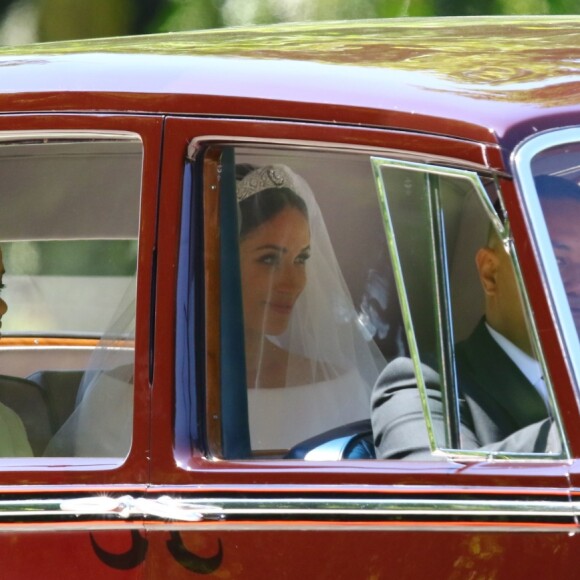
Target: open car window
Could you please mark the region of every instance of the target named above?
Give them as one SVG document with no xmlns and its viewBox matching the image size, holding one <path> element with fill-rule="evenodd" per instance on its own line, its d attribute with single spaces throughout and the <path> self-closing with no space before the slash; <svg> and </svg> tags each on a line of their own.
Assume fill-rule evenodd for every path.
<svg viewBox="0 0 580 580">
<path fill-rule="evenodd" d="M 134 134 L 63 132 L 42 134 L 32 133 L 5 134 L 0 136 L 0 167 L 3 177 L 1 190 L 0 241 L 4 267 L 2 297 L 8 307 L 2 318 L 2 337 L 0 341 L 0 411 L 11 421 L 13 438 L 20 445 L 17 450 L 4 449 L 4 456 L 32 455 L 36 457 L 108 457 L 118 461 L 129 452 L 132 428 L 135 290 L 142 162 L 142 145 L 139 137 Z M 122 425 L 107 424 L 107 402 L 113 399 L 125 406 L 127 422 Z"/>
<path fill-rule="evenodd" d="M 204 303 L 206 321 L 219 320 L 219 328 L 207 321 L 205 336 L 178 321 L 178 339 L 207 347 L 205 360 L 197 348 L 189 351 L 194 361 L 177 358 L 178 377 L 189 367 L 190 383 L 179 383 L 175 436 L 179 446 L 202 446 L 210 457 L 234 459 L 280 458 L 313 460 L 402 459 L 560 458 L 567 453 L 559 416 L 523 287 L 509 227 L 494 178 L 467 171 L 338 150 L 241 144 L 198 146 L 195 158 L 186 173 L 186 191 L 203 193 L 203 209 L 196 204 L 197 195 L 186 196 L 183 215 L 217 220 L 219 239 L 206 234 L 203 244 L 206 269 L 205 297 L 198 290 L 181 290 L 187 312 Z M 498 260 L 501 267 L 502 312 L 518 313 L 515 335 L 488 308 L 489 290 L 481 276 Z M 200 237 L 183 237 L 179 288 L 189 289 Z M 206 390 L 191 397 L 199 371 L 206 366 Z M 198 419 L 205 407 L 205 424 Z M 192 228 L 187 217 L 181 227 Z"/>
<path fill-rule="evenodd" d="M 207 263 L 219 260 L 219 301 L 215 296 L 215 285 L 206 281 L 208 372 L 215 357 L 212 348 L 214 327 L 209 320 L 220 320 L 216 350 L 220 362 L 215 381 L 208 374 L 206 400 L 206 444 L 209 455 L 228 458 L 339 458 L 345 447 L 361 445 L 362 456 L 374 455 L 370 425 L 370 396 L 375 380 L 387 361 L 407 351 L 369 156 L 335 151 L 293 150 L 255 145 L 210 146 L 196 157 L 194 171 L 202 168 L 205 220 L 219 212 L 220 240 L 205 237 L 204 255 Z M 177 409 L 178 441 L 182 416 L 197 417 L 189 397 L 179 397 L 180 405 Z M 184 361 L 177 360 L 178 374 L 183 376 Z M 194 176 L 192 189 L 200 186 Z M 220 242 L 215 254 L 211 244 Z"/>
</svg>

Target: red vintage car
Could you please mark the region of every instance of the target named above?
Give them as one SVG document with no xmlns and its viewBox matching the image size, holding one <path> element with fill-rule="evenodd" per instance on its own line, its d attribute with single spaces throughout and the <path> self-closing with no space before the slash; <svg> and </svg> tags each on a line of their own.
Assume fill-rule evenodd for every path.
<svg viewBox="0 0 580 580">
<path fill-rule="evenodd" d="M 580 495 L 580 290 L 576 290 L 580 257 L 576 192 L 580 182 L 580 18 L 519 17 L 371 21 L 258 27 L 5 48 L 0 53 L 0 275 L 3 284 L 0 305 L 0 558 L 5 578 L 360 578 L 572 578 L 578 576 Z M 463 358 L 475 327 L 492 339 L 496 351 L 474 350 L 474 381 L 466 380 Z M 475 392 L 479 374 L 491 374 L 490 386 Z M 511 299 L 498 299 L 498 289 L 510 288 Z"/>
</svg>

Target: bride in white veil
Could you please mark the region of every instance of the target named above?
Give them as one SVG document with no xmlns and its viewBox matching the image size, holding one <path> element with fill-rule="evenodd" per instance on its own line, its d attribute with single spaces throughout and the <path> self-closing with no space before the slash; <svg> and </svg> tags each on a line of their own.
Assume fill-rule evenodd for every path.
<svg viewBox="0 0 580 580">
<path fill-rule="evenodd" d="M 300 441 L 334 427 L 370 417 L 370 391 L 385 361 L 375 344 L 363 330 L 337 260 L 319 207 L 307 182 L 283 164 L 255 168 L 236 183 L 240 224 L 240 259 L 242 279 L 250 435 L 253 449 L 288 449 Z"/>
</svg>

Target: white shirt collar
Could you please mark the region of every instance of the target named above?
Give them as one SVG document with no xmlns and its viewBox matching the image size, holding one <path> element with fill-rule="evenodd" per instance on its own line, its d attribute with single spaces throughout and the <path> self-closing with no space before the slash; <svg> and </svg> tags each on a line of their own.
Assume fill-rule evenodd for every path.
<svg viewBox="0 0 580 580">
<path fill-rule="evenodd" d="M 493 328 L 486 322 L 486 327 L 492 337 L 502 349 L 540 394 L 547 405 L 549 400 L 547 389 L 543 376 L 541 365 L 536 359 L 530 356 Z"/>
</svg>

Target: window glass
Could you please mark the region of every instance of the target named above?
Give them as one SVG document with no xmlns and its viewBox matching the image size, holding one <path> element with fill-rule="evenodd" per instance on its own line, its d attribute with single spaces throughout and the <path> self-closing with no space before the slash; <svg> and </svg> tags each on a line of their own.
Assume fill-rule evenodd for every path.
<svg viewBox="0 0 580 580">
<path fill-rule="evenodd" d="M 373 396 L 373 428 L 379 456 L 384 458 L 431 459 L 442 456 L 442 449 L 461 456 L 493 455 L 497 456 L 540 453 L 560 455 L 562 448 L 551 395 L 519 281 L 519 272 L 503 211 L 495 212 L 486 188 L 496 200 L 496 207 L 501 207 L 491 180 L 488 184 L 474 173 L 387 160 L 375 160 L 378 185 L 384 204 L 385 222 L 409 339 L 411 360 L 402 359 L 387 367 Z"/>
<path fill-rule="evenodd" d="M 341 446 L 362 441 L 362 456 L 374 456 L 370 430 L 370 396 L 374 383 L 387 361 L 407 351 L 369 156 L 319 151 L 293 151 L 237 146 L 222 158 L 222 231 L 236 229 L 229 248 L 222 233 L 222 262 L 228 261 L 228 268 L 222 268 L 222 335 L 232 334 L 237 320 L 242 326 L 238 342 L 229 351 L 226 339 L 222 339 L 222 436 L 225 456 L 242 455 L 240 439 L 248 438 L 249 456 L 318 459 L 338 458 Z M 238 376 L 231 376 L 232 361 L 241 352 L 244 358 Z M 248 418 L 246 433 L 236 416 L 247 409 Z M 235 451 L 227 452 L 231 441 L 235 441 Z M 237 267 L 229 261 L 233 254 Z M 228 407 L 235 400 L 234 410 Z"/>
<path fill-rule="evenodd" d="M 1 439 L 15 442 L 11 449 L 0 447 L 0 457 L 20 455 L 124 458 L 130 447 L 132 420 L 132 370 L 134 345 L 135 287 L 142 151 L 141 141 L 137 136 L 122 134 L 111 135 L 62 133 L 57 136 L 28 134 L 0 141 L 0 169 L 2 173 L 0 227 L 0 247 L 3 261 L 0 356 L 0 402 L 1 426 L 10 425 L 10 438 L 2 435 Z M 110 404 L 126 408 L 127 423 L 108 425 L 107 418 Z"/>
<path fill-rule="evenodd" d="M 27 335 L 58 336 L 99 337 L 105 332 L 114 314 L 117 302 L 135 273 L 137 246 L 136 240 L 86 240 L 3 242 L 2 249 L 7 274 L 6 279 L 5 299 L 10 306 L 10 314 L 3 323 L 3 335 L 13 337 Z"/>
<path fill-rule="evenodd" d="M 213 159 L 221 151 L 220 179 L 221 381 L 219 398 L 209 394 L 209 417 L 221 417 L 221 456 L 231 458 L 282 458 L 316 460 L 356 459 L 429 459 L 494 457 L 561 456 L 560 427 L 522 286 L 515 252 L 495 181 L 472 172 L 340 152 L 238 145 L 211 149 Z M 216 195 L 210 186 L 205 195 Z"/>
<path fill-rule="evenodd" d="M 534 157 L 531 164 L 534 181 L 561 277 L 571 316 L 576 333 L 580 332 L 580 237 L 577 232 L 580 215 L 580 142 L 572 142 L 546 149 Z"/>
</svg>

